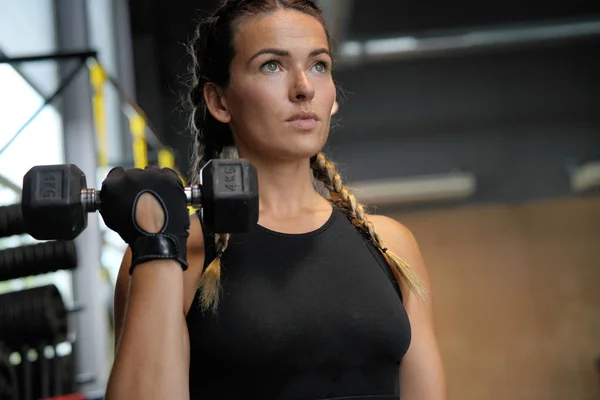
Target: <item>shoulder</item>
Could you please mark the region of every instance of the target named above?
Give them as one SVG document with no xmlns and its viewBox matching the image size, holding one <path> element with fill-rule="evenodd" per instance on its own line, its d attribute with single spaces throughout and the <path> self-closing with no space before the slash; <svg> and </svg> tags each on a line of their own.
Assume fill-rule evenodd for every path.
<svg viewBox="0 0 600 400">
<path fill-rule="evenodd" d="M 407 263 L 420 279 L 429 287 L 429 275 L 424 262 L 419 245 L 416 238 L 410 229 L 398 221 L 390 217 L 381 215 L 368 215 L 368 219 L 372 222 L 375 231 L 379 236 L 384 246 Z M 405 299 L 411 298 L 414 296 L 409 292 L 408 288 L 399 277 L 395 268 L 391 268 L 400 283 L 401 290 Z M 388 259 L 388 264 L 392 264 Z"/>
<path fill-rule="evenodd" d="M 402 360 L 402 367 L 400 371 L 400 385 L 403 389 L 401 395 L 412 398 L 447 399 L 446 390 L 445 374 L 437 339 L 434 311 L 432 299 L 431 282 L 415 237 L 409 229 L 399 222 L 389 217 L 373 215 L 367 217 L 373 223 L 375 230 L 386 247 L 407 263 L 427 287 L 428 297 L 427 301 L 423 301 L 415 296 L 395 273 L 403 293 L 403 300 L 405 309 L 411 323 L 411 346 Z"/>
<path fill-rule="evenodd" d="M 393 252 L 404 259 L 410 264 L 412 260 L 415 268 L 420 269 L 424 269 L 422 263 L 420 249 L 416 238 L 410 229 L 401 223 L 391 217 L 380 215 L 369 215 L 368 219 L 373 223 L 375 231 L 380 237 L 385 247 L 389 248 Z"/>
<path fill-rule="evenodd" d="M 398 221 L 390 217 L 382 215 L 368 215 L 368 219 L 372 222 L 376 231 L 390 248 L 393 245 L 399 246 L 404 245 L 412 246 L 416 245 L 416 240 L 412 232 L 404 225 Z"/>
</svg>

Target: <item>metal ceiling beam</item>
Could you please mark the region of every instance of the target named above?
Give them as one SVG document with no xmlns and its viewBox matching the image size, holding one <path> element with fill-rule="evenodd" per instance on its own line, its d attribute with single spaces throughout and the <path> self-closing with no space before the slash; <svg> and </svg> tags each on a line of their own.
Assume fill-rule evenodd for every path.
<svg viewBox="0 0 600 400">
<path fill-rule="evenodd" d="M 434 36 L 402 36 L 391 38 L 375 39 L 363 41 L 346 41 L 340 47 L 338 57 L 338 64 L 344 66 L 356 66 L 367 62 L 394 61 L 436 56 L 435 57 L 507 48 L 537 45 L 562 41 L 569 41 L 600 36 L 600 20 L 590 20 L 592 21 L 560 22 L 544 25 L 516 26 L 508 26 L 495 28 L 465 31 L 454 31 Z"/>
</svg>

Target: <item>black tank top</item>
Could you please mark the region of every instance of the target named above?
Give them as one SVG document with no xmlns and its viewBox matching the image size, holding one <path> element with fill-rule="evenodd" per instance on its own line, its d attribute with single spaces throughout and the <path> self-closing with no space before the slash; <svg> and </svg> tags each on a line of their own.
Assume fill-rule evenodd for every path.
<svg viewBox="0 0 600 400">
<path fill-rule="evenodd" d="M 190 338 L 190 392 L 192 400 L 268 399 L 303 400 L 330 399 L 399 399 L 399 365 L 410 344 L 411 330 L 398 287 L 382 254 L 356 229 L 342 212 L 334 208 L 330 218 L 321 228 L 306 234 L 282 234 L 256 224 L 248 233 L 232 235 L 222 261 L 222 296 L 216 315 L 202 312 L 196 297 L 186 317 Z M 214 259 L 214 236 L 205 231 L 206 266 Z"/>
</svg>

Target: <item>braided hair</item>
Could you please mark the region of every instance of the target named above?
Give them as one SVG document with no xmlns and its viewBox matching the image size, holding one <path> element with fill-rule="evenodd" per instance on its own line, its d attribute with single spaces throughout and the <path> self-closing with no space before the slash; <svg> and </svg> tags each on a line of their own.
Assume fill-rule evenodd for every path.
<svg viewBox="0 0 600 400">
<path fill-rule="evenodd" d="M 192 82 L 188 98 L 191 110 L 190 121 L 191 130 L 194 137 L 192 167 L 190 172 L 192 183 L 198 183 L 201 168 L 211 159 L 228 158 L 238 158 L 232 133 L 228 125 L 217 121 L 208 110 L 204 95 L 204 87 L 208 82 L 223 88 L 228 85 L 230 77 L 229 68 L 235 54 L 233 41 L 236 25 L 243 18 L 272 12 L 283 9 L 292 9 L 313 16 L 324 26 L 328 41 L 330 40 L 326 25 L 319 8 L 310 0 L 225 0 L 213 14 L 199 23 L 187 50 L 192 58 L 191 68 Z M 364 208 L 344 186 L 334 164 L 321 152 L 310 159 L 314 182 L 319 186 L 324 187 L 329 194 L 328 199 L 348 217 L 356 228 L 377 248 L 387 256 L 391 267 L 397 271 L 412 291 L 420 298 L 425 298 L 425 285 L 404 261 L 385 247 L 382 240 L 367 217 Z M 201 275 L 198 287 L 201 307 L 205 310 L 216 311 L 220 296 L 221 259 L 228 246 L 230 234 L 215 234 L 210 238 L 214 241 L 216 256 Z"/>
</svg>

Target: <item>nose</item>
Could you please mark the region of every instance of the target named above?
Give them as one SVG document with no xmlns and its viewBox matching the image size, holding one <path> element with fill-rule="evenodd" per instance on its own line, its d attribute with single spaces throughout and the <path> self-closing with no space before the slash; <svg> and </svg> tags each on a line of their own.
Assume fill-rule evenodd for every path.
<svg viewBox="0 0 600 400">
<path fill-rule="evenodd" d="M 293 102 L 310 102 L 314 98 L 315 92 L 314 86 L 305 71 L 299 71 L 295 76 L 290 92 L 290 100 Z"/>
</svg>

